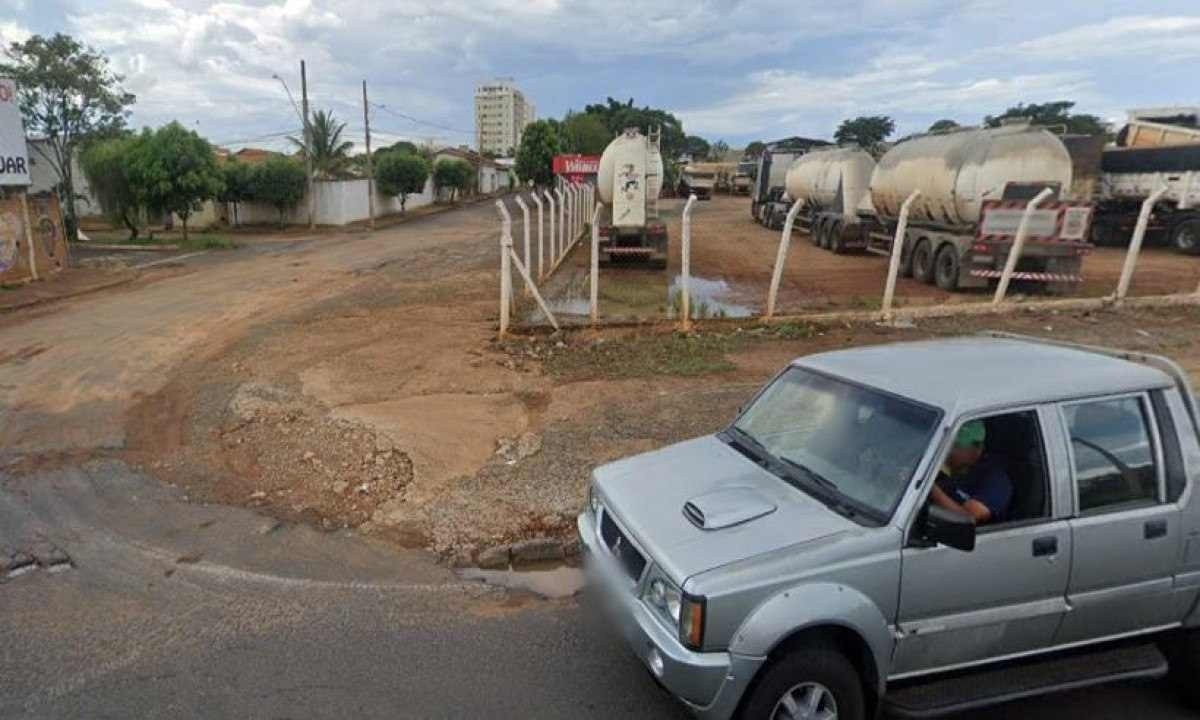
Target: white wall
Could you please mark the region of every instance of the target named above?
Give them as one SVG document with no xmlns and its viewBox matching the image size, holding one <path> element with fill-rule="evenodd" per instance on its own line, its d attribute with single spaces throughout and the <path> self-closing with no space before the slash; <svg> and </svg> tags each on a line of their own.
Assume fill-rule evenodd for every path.
<svg viewBox="0 0 1200 720">
<path fill-rule="evenodd" d="M 369 212 L 367 195 L 368 181 L 363 179 L 336 181 L 315 181 L 314 186 L 315 192 L 314 215 L 315 223 L 323 225 L 345 225 L 353 222 L 366 220 Z M 238 209 L 238 221 L 243 224 L 268 224 L 278 222 L 278 213 L 272 206 L 261 203 L 241 203 Z M 399 198 L 382 195 L 377 190 L 375 198 L 375 211 L 376 217 L 399 213 L 401 208 Z M 409 210 L 431 204 L 434 200 L 432 179 L 428 179 L 423 193 L 409 195 L 405 207 Z M 297 206 L 284 215 L 285 224 L 307 224 L 307 198 L 303 198 Z"/>
</svg>

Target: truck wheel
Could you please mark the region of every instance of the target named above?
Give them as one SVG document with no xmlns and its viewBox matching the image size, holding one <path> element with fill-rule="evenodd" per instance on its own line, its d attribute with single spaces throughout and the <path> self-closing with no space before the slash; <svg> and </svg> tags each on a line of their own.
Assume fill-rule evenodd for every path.
<svg viewBox="0 0 1200 720">
<path fill-rule="evenodd" d="M 1170 243 L 1177 251 L 1188 254 L 1200 254 L 1200 217 L 1185 219 L 1174 224 L 1170 232 Z"/>
<path fill-rule="evenodd" d="M 1128 243 L 1129 237 L 1123 234 L 1118 223 L 1114 218 L 1102 217 L 1093 221 L 1090 234 L 1092 243 L 1102 247 L 1117 247 Z"/>
<path fill-rule="evenodd" d="M 841 720 L 862 720 L 864 716 L 864 701 L 861 680 L 852 664 L 838 650 L 817 644 L 792 653 L 772 663 L 756 683 L 738 715 L 741 720 L 823 720 L 827 718 Z"/>
<path fill-rule="evenodd" d="M 1169 662 L 1168 678 L 1185 701 L 1194 709 L 1200 709 L 1200 631 L 1192 630 L 1180 630 L 1160 641 L 1160 647 Z"/>
<path fill-rule="evenodd" d="M 932 247 L 929 239 L 921 238 L 913 248 L 911 261 L 913 278 L 928 284 L 933 283 L 935 278 L 935 267 Z"/>
<path fill-rule="evenodd" d="M 934 263 L 935 280 L 938 288 L 952 293 L 958 289 L 961 264 L 958 250 L 952 244 L 946 243 L 937 252 Z"/>
<path fill-rule="evenodd" d="M 830 249 L 836 254 L 844 254 L 846 251 L 845 237 L 843 236 L 844 228 L 842 221 L 834 221 L 830 224 L 828 233 Z"/>
<path fill-rule="evenodd" d="M 820 247 L 827 250 L 831 249 L 831 223 L 827 220 L 823 220 L 820 226 L 820 230 L 818 238 Z"/>
</svg>

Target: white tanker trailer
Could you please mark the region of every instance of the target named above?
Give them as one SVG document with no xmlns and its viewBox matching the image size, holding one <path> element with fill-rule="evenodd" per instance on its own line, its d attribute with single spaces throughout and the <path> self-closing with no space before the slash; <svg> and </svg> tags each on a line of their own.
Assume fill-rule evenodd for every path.
<svg viewBox="0 0 1200 720">
<path fill-rule="evenodd" d="M 606 146 L 601 156 L 597 177 L 597 194 L 605 207 L 599 227 L 600 242 L 599 246 L 600 260 L 608 264 L 617 258 L 643 260 L 660 267 L 666 268 L 668 253 L 668 237 L 666 224 L 659 218 L 657 201 L 662 189 L 663 167 L 658 134 L 644 135 L 636 128 L 628 128 Z"/>
<path fill-rule="evenodd" d="M 1045 130 L 1024 124 L 981 129 L 965 129 L 919 136 L 899 142 L 879 159 L 871 175 L 868 197 L 857 207 L 858 225 L 844 224 L 831 236 L 832 225 L 818 226 L 817 241 L 832 249 L 862 248 L 889 255 L 901 206 L 915 189 L 921 193 L 911 206 L 903 248 L 901 273 L 948 290 L 986 286 L 1001 276 L 1027 201 L 1047 187 L 1054 192 L 1031 216 L 1030 230 L 1013 279 L 1045 283 L 1053 291 L 1060 291 L 1081 280 L 1082 259 L 1092 247 L 1087 241 L 1092 209 L 1089 203 L 1068 201 L 1073 179 L 1073 159 L 1061 139 Z"/>
<path fill-rule="evenodd" d="M 856 146 L 816 150 L 797 158 L 786 172 L 785 186 L 787 197 L 803 203 L 795 222 L 809 232 L 814 244 L 841 254 L 850 249 L 866 247 L 866 234 L 860 231 L 860 207 L 869 210 L 869 183 L 876 164 L 873 156 Z"/>
</svg>

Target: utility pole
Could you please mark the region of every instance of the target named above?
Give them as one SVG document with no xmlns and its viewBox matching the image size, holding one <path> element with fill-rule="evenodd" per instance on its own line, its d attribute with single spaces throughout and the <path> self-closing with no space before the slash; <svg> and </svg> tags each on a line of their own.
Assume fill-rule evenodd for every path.
<svg viewBox="0 0 1200 720">
<path fill-rule="evenodd" d="M 307 206 L 309 230 L 315 229 L 314 205 L 315 195 L 312 160 L 313 150 L 312 145 L 313 141 L 309 116 L 309 107 L 307 91 L 306 68 L 305 61 L 301 59 L 302 105 L 302 109 L 304 129 L 308 201 Z"/>
<path fill-rule="evenodd" d="M 371 140 L 366 82 L 364 78 L 362 85 L 363 97 L 363 107 L 365 134 L 366 162 L 368 185 L 368 227 L 373 230 L 375 226 L 375 218 L 374 199 L 375 191 L 373 171 L 373 163 L 371 147 Z"/>
</svg>

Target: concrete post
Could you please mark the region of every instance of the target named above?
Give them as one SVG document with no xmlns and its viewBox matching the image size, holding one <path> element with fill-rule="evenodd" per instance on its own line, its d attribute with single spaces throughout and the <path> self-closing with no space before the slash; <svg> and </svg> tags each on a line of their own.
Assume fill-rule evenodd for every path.
<svg viewBox="0 0 1200 720">
<path fill-rule="evenodd" d="M 595 325 L 598 321 L 598 274 L 599 252 L 599 240 L 598 217 L 600 210 L 600 206 L 596 205 L 593 210 L 591 222 L 590 284 L 589 312 L 591 321 Z"/>
<path fill-rule="evenodd" d="M 681 327 L 685 332 L 691 328 L 690 306 L 690 250 L 691 228 L 691 213 L 697 198 L 693 192 L 689 197 L 682 211 L 681 230 Z"/>
<path fill-rule="evenodd" d="M 529 222 L 530 218 L 529 209 L 519 194 L 515 194 L 515 201 L 522 211 L 523 217 L 523 230 L 524 252 L 523 261 L 526 267 L 531 267 L 531 256 L 530 229 Z"/>
<path fill-rule="evenodd" d="M 790 243 L 791 236 L 795 219 L 804 201 L 797 200 L 789 210 L 782 231 L 776 259 L 768 294 L 765 318 L 770 319 L 774 314 L 777 295 Z"/>
<path fill-rule="evenodd" d="M 1168 185 L 1160 180 L 1159 187 L 1142 203 L 1136 224 L 1124 262 L 1114 298 L 1115 304 L 1120 304 L 1126 297 L 1148 225 L 1154 206 L 1169 189 Z"/>
<path fill-rule="evenodd" d="M 1029 233 L 1029 223 L 1033 213 L 1041 202 L 1052 195 L 1054 191 L 1050 188 L 1045 188 L 1028 202 L 1025 209 L 1018 227 L 1017 233 L 1010 251 L 992 302 L 993 306 L 999 305 L 1005 298 L 1012 275 L 1023 251 L 1023 248 Z"/>
<path fill-rule="evenodd" d="M 894 297 L 895 286 L 905 241 L 909 214 L 912 204 L 922 193 L 918 190 L 914 190 L 903 202 L 899 213 L 898 222 L 892 248 L 887 279 L 881 309 L 881 319 L 885 322 L 890 322 L 892 318 L 892 305 Z"/>
<path fill-rule="evenodd" d="M 545 190 L 544 193 L 549 205 L 549 245 L 550 273 L 552 273 L 555 265 L 557 244 L 556 225 L 556 207 L 554 197 L 550 190 Z"/>
<path fill-rule="evenodd" d="M 555 260 L 556 265 L 560 261 L 566 249 L 566 209 L 565 194 L 561 188 L 555 188 L 555 194 L 558 200 L 559 214 L 559 235 Z"/>
<path fill-rule="evenodd" d="M 507 333 L 510 320 L 511 298 L 511 271 L 510 267 L 512 242 L 511 233 L 511 218 L 507 209 L 502 200 L 497 200 L 496 205 L 502 217 L 501 234 L 500 303 L 499 337 L 504 337 Z"/>
<path fill-rule="evenodd" d="M 535 188 L 531 195 L 533 200 L 537 206 L 538 228 L 537 242 L 538 250 L 538 263 L 537 267 L 539 280 L 545 277 L 545 271 L 543 235 L 543 206 L 542 201 Z"/>
</svg>

